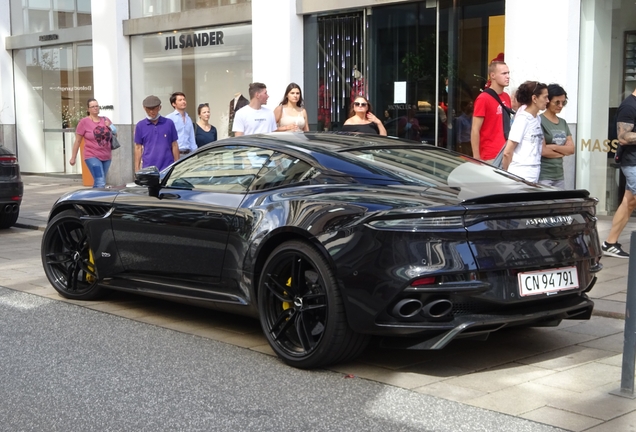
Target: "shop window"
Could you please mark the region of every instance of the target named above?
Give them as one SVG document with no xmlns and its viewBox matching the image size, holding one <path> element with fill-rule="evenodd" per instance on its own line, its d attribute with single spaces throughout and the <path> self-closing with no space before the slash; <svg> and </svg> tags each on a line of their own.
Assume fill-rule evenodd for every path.
<svg viewBox="0 0 636 432">
<path fill-rule="evenodd" d="M 347 118 L 351 104 L 357 95 L 368 96 L 368 87 L 366 73 L 364 25 L 364 16 L 361 12 L 351 14 L 323 17 L 318 18 L 318 130 L 338 130 Z"/>
<path fill-rule="evenodd" d="M 146 116 L 142 106 L 143 99 L 150 94 L 158 96 L 162 102 L 161 114 L 165 116 L 174 110 L 169 101 L 170 94 L 177 91 L 185 93 L 188 105 L 187 112 L 194 122 L 197 118 L 197 106 L 201 103 L 209 103 L 210 113 L 209 122 L 216 127 L 219 139 L 228 137 L 233 116 L 235 99 L 243 95 L 249 100 L 248 91 L 249 85 L 253 80 L 252 74 L 251 25 L 240 25 L 217 28 L 206 28 L 132 37 L 132 82 L 141 84 L 133 87 L 133 118 L 135 122 Z"/>
<path fill-rule="evenodd" d="M 33 33 L 37 33 L 91 24 L 91 4 L 90 0 L 11 0 L 12 32 L 15 35 Z"/>
</svg>

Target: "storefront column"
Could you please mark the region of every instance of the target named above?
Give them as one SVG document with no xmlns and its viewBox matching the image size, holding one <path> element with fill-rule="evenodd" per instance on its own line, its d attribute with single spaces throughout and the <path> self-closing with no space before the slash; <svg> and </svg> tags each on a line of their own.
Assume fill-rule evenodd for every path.
<svg viewBox="0 0 636 432">
<path fill-rule="evenodd" d="M 0 145 L 16 152 L 14 97 L 13 79 L 12 54 L 10 50 L 4 49 L 0 51 Z M 10 6 L 8 1 L 4 2 L 0 2 L 0 46 L 6 46 L 5 39 L 11 35 L 10 10 Z"/>
<path fill-rule="evenodd" d="M 607 214 L 606 202 L 609 192 L 607 183 L 608 173 L 612 174 L 616 171 L 610 167 L 605 143 L 608 138 L 608 118 L 611 82 L 617 80 L 610 73 L 612 38 L 612 3 L 601 0 L 581 0 L 580 37 L 579 87 L 578 98 L 578 128 L 575 142 L 577 146 L 577 187 L 589 190 L 592 196 L 599 198 L 598 213 Z"/>
<path fill-rule="evenodd" d="M 268 107 L 274 109 L 284 97 L 284 92 L 289 82 L 295 82 L 303 88 L 303 18 L 296 14 L 296 0 L 252 0 L 252 29 L 253 81 L 266 83 L 270 97 Z"/>
<path fill-rule="evenodd" d="M 113 152 L 113 159 L 107 180 L 108 184 L 117 185 L 132 181 L 133 177 L 133 122 L 131 110 L 131 82 L 130 49 L 129 38 L 123 35 L 122 21 L 129 19 L 128 8 L 128 0 L 113 0 L 106 2 L 102 0 L 91 0 L 92 14 L 93 72 L 94 96 L 102 107 L 112 105 L 112 109 L 102 109 L 101 114 L 110 118 L 118 129 L 118 138 L 122 148 Z"/>
<path fill-rule="evenodd" d="M 559 115 L 567 121 L 576 145 L 578 132 L 577 129 L 577 95 L 579 87 L 579 30 L 580 0 L 555 1 L 551 0 L 536 0 L 532 2 L 521 2 L 513 0 L 507 0 L 505 12 L 505 60 L 510 69 L 510 85 L 507 91 L 511 93 L 517 89 L 520 84 L 527 80 L 537 80 L 546 84 L 557 83 L 565 89 L 568 95 L 568 105 Z M 566 186 L 569 190 L 575 188 L 575 155 L 564 157 L 564 166 Z"/>
</svg>

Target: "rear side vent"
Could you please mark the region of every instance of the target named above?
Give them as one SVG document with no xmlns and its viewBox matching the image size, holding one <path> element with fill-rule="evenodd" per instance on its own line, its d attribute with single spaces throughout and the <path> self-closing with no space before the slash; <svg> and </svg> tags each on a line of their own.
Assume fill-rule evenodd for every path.
<svg viewBox="0 0 636 432">
<path fill-rule="evenodd" d="M 78 205 L 78 207 L 82 212 L 85 216 L 96 217 L 103 217 L 107 215 L 111 210 L 111 206 L 103 205 Z"/>
</svg>

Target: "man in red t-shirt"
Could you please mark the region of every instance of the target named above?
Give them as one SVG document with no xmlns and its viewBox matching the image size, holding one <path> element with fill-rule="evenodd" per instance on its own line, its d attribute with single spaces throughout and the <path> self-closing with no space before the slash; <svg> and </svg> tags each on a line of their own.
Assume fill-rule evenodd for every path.
<svg viewBox="0 0 636 432">
<path fill-rule="evenodd" d="M 503 147 L 506 141 L 504 137 L 502 113 L 502 108 L 498 102 L 489 94 L 483 92 L 475 99 L 471 135 L 471 145 L 474 157 L 488 162 L 492 162 Z M 509 82 L 509 67 L 502 61 L 493 61 L 489 67 L 489 77 L 491 81 L 491 88 L 497 93 L 505 106 L 511 107 L 511 103 L 510 96 L 503 92 L 504 87 L 508 86 Z"/>
</svg>

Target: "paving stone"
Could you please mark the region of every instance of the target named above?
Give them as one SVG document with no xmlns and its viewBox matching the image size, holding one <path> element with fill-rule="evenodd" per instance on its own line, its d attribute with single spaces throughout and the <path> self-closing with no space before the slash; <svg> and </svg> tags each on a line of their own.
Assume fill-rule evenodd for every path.
<svg viewBox="0 0 636 432">
<path fill-rule="evenodd" d="M 486 370 L 445 380 L 449 384 L 471 388 L 486 392 L 494 392 L 499 390 L 535 380 L 542 377 L 553 375 L 555 371 L 545 369 L 518 363 L 507 363 L 507 364 Z"/>
<path fill-rule="evenodd" d="M 568 369 L 564 371 L 554 373 L 547 377 L 542 377 L 534 380 L 534 382 L 548 386 L 569 390 L 575 392 L 582 392 L 593 389 L 596 387 L 602 386 L 620 379 L 620 368 L 602 363 L 590 363 L 583 365 Z"/>
<path fill-rule="evenodd" d="M 600 350 L 582 346 L 576 345 L 563 348 L 557 350 L 518 360 L 519 363 L 525 364 L 547 369 L 561 371 L 582 365 L 590 362 L 613 357 L 615 353 L 611 351 Z"/>
<path fill-rule="evenodd" d="M 562 410 L 547 406 L 545 406 L 521 415 L 520 417 L 546 424 L 574 431 L 582 431 L 602 423 L 602 420 Z"/>
</svg>

